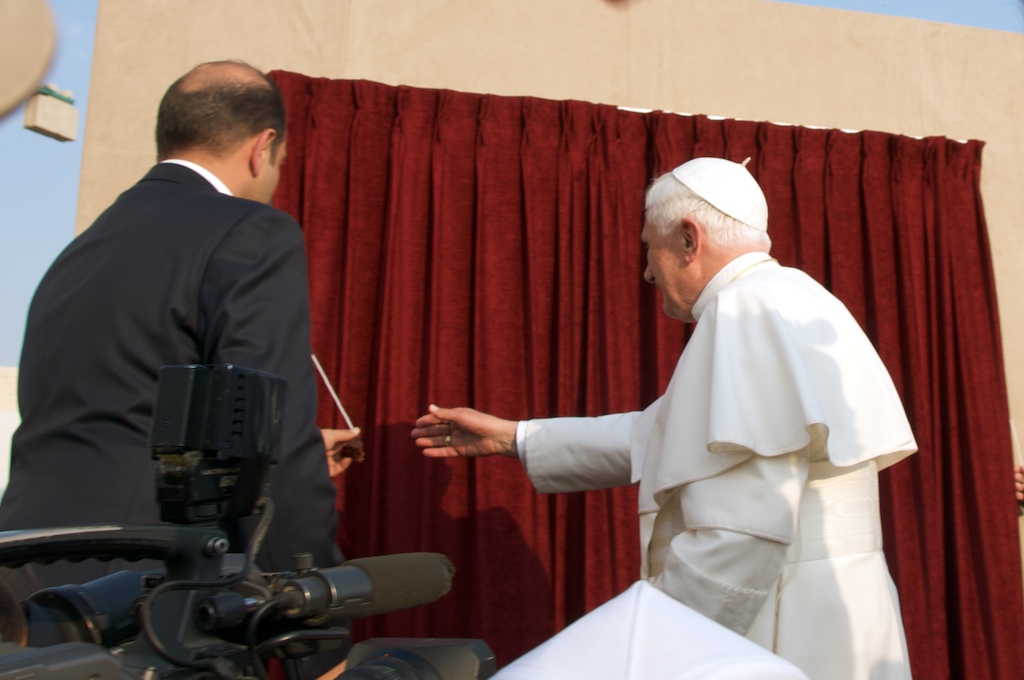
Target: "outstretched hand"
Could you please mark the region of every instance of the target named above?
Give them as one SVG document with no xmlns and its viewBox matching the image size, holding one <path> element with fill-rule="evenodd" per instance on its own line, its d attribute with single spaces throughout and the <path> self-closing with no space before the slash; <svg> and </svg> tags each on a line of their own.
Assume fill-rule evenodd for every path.
<svg viewBox="0 0 1024 680">
<path fill-rule="evenodd" d="M 467 456 L 472 457 L 502 455 L 514 457 L 518 456 L 515 439 L 517 422 L 503 419 L 469 408 L 443 408 L 430 404 L 429 413 L 417 419 L 411 434 L 417 446 L 422 447 L 424 456 L 433 457 Z"/>
</svg>

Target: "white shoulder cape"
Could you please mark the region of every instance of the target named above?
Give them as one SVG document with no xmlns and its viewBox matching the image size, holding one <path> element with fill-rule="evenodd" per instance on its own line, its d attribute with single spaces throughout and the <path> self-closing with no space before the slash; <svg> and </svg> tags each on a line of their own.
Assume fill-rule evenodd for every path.
<svg viewBox="0 0 1024 680">
<path fill-rule="evenodd" d="M 636 418 L 631 444 L 632 482 L 640 481 L 640 513 L 656 511 L 670 492 L 682 484 L 713 476 L 754 455 L 773 456 L 808 448 L 812 461 L 829 459 L 836 466 L 848 466 L 875 458 L 880 470 L 918 450 L 898 394 L 875 349 L 845 306 L 802 271 L 767 262 L 722 288 L 700 313 L 699 321 L 679 361 L 665 394 Z"/>
</svg>

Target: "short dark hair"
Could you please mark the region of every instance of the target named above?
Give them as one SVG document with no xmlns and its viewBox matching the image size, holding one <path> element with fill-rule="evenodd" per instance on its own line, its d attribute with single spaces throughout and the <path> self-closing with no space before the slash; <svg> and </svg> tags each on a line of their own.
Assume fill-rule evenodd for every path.
<svg viewBox="0 0 1024 680">
<path fill-rule="evenodd" d="M 240 61 L 224 61 L 202 64 L 180 78 L 168 89 L 160 104 L 157 117 L 156 136 L 158 161 L 187 150 L 201 149 L 214 155 L 221 155 L 245 139 L 268 129 L 277 132 L 271 147 L 271 160 L 285 139 L 286 114 L 283 97 L 276 83 L 260 71 Z M 253 76 L 240 77 L 247 69 Z"/>
</svg>

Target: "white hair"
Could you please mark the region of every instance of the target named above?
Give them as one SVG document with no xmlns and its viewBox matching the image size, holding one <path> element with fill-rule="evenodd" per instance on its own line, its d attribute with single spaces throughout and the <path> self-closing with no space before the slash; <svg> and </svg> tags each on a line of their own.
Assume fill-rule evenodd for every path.
<svg viewBox="0 0 1024 680">
<path fill-rule="evenodd" d="M 690 217 L 703 226 L 709 240 L 720 246 L 751 245 L 770 250 L 771 240 L 766 231 L 754 228 L 720 211 L 680 182 L 669 172 L 656 179 L 647 190 L 645 201 L 645 219 L 663 234 L 671 233 L 685 218 Z"/>
</svg>

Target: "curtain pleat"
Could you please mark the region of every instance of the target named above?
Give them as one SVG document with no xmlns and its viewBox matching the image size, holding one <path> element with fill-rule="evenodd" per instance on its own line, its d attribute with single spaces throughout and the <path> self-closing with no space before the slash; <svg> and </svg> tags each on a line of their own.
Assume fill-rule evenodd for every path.
<svg viewBox="0 0 1024 680">
<path fill-rule="evenodd" d="M 906 404 L 921 451 L 881 475 L 886 555 L 898 586 L 915 676 L 930 678 L 1013 678 L 1024 624 L 1008 414 L 994 282 L 979 186 L 982 143 L 865 132 L 856 133 L 655 112 L 643 114 L 591 103 L 474 94 L 318 78 L 276 71 L 289 111 L 288 156 L 275 203 L 298 218 L 306 235 L 315 351 L 355 423 L 363 428 L 369 458 L 338 477 L 339 541 L 348 558 L 425 550 L 446 553 L 457 566 L 452 592 L 435 604 L 358 621 L 356 636 L 474 637 L 486 640 L 503 666 L 630 586 L 639 568 L 635 488 L 547 496 L 534 493 L 517 460 L 424 459 L 409 438 L 412 423 L 430 404 L 469 405 L 511 419 L 640 410 L 663 392 L 690 331 L 662 314 L 660 295 L 643 280 L 643 191 L 652 178 L 695 156 L 722 156 L 749 164 L 768 196 L 773 254 L 785 265 L 801 267 L 844 301 L 876 345 Z M 322 389 L 317 419 L 322 427 L 345 425 L 330 396 Z"/>
</svg>

